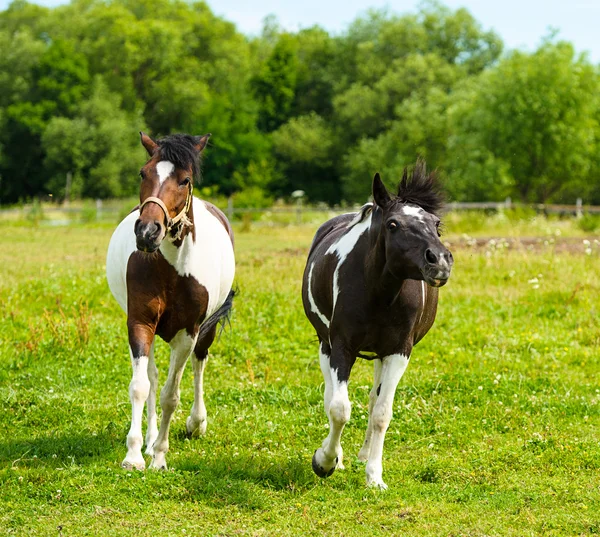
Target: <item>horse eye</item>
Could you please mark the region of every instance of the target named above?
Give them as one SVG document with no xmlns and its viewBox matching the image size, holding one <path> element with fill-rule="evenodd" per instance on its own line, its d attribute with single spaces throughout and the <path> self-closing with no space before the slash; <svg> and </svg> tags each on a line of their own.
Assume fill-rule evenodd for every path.
<svg viewBox="0 0 600 537">
<path fill-rule="evenodd" d="M 398 226 L 397 222 L 393 221 L 389 221 L 391 222 L 388 222 L 387 226 L 390 231 L 393 231 L 397 229 L 398 227 Z"/>
<path fill-rule="evenodd" d="M 181 182 L 180 186 L 187 186 L 190 182 L 190 178 L 188 177 L 187 177 Z"/>
</svg>

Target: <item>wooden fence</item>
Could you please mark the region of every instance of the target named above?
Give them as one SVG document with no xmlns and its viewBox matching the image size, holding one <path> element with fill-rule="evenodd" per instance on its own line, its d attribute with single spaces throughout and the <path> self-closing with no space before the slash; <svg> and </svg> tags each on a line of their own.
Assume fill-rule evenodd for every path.
<svg viewBox="0 0 600 537">
<path fill-rule="evenodd" d="M 130 207 L 117 200 L 106 202 L 97 199 L 94 204 L 89 204 L 85 206 L 74 206 L 42 205 L 26 204 L 17 208 L 0 209 L 0 220 L 8 220 L 31 219 L 37 216 L 46 219 L 51 223 L 64 224 L 79 220 L 113 221 L 128 211 Z M 450 202 L 447 206 L 447 211 L 481 211 L 496 212 L 514 209 L 524 209 L 533 210 L 539 214 L 555 214 L 580 217 L 586 214 L 600 214 L 600 206 L 585 206 L 579 198 L 575 204 L 532 204 L 514 203 L 508 198 L 501 202 Z M 360 206 L 341 207 L 337 206 L 331 207 L 324 205 L 308 205 L 298 202 L 294 205 L 278 206 L 263 208 L 235 207 L 230 197 L 226 206 L 221 208 L 231 220 L 238 215 L 261 215 L 265 214 L 274 215 L 290 215 L 292 219 L 299 223 L 303 221 L 303 216 L 308 213 L 331 212 L 338 213 L 354 211 Z"/>
</svg>

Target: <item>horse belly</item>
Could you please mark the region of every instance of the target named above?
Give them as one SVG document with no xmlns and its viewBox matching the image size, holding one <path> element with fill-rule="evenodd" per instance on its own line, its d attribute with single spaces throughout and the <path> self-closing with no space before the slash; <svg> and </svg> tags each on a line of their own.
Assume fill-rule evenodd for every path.
<svg viewBox="0 0 600 537">
<path fill-rule="evenodd" d="M 112 236 L 109 244 L 106 261 L 106 274 L 109 287 L 114 297 L 124 311 L 127 312 L 127 286 L 126 277 L 128 261 L 132 253 L 136 251 L 136 242 L 134 230 L 135 222 L 139 215 L 139 211 L 134 211 L 127 216 L 117 227 Z"/>
</svg>

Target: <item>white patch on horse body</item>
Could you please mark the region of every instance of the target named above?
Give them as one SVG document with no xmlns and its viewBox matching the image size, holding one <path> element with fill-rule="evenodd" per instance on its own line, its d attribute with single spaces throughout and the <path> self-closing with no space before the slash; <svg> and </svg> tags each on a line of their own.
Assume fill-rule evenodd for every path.
<svg viewBox="0 0 600 537">
<path fill-rule="evenodd" d="M 348 225 L 350 227 L 355 225 L 363 220 L 367 214 L 367 213 L 371 211 L 374 204 L 370 202 L 362 206 L 361 208 L 354 218 Z M 352 213 L 348 213 L 346 214 L 350 214 Z"/>
<path fill-rule="evenodd" d="M 422 309 L 421 314 L 419 320 L 419 325 L 421 321 L 425 310 L 426 297 L 425 284 L 425 283 L 422 279 L 421 281 L 422 293 Z"/>
<path fill-rule="evenodd" d="M 111 238 L 108 249 L 106 263 L 106 272 L 108 284 L 113 295 L 123 310 L 127 313 L 127 289 L 126 276 L 128 260 L 132 253 L 137 250 L 134 229 L 135 222 L 139 217 L 139 210 L 135 210 L 123 219 L 114 232 Z"/>
<path fill-rule="evenodd" d="M 424 210 L 420 207 L 412 205 L 403 205 L 402 210 L 403 214 L 407 216 L 412 216 L 417 218 L 420 222 L 424 222 L 423 214 L 424 216 Z"/>
<path fill-rule="evenodd" d="M 203 201 L 193 198 L 194 227 L 196 236 L 195 241 L 191 232 L 187 234 L 179 248 L 175 247 L 170 241 L 161 242 L 160 250 L 164 257 L 175 269 L 180 276 L 191 276 L 206 288 L 209 297 L 206 318 L 210 317 L 225 301 L 231 289 L 235 272 L 235 262 L 232 242 L 224 226 L 206 207 Z"/>
<path fill-rule="evenodd" d="M 307 289 L 307 293 L 311 311 L 316 314 L 326 327 L 329 328 L 330 323 L 324 314 L 321 313 L 316 304 L 312 292 L 312 272 L 314 268 L 315 263 L 312 263 L 308 274 Z"/>
<path fill-rule="evenodd" d="M 156 169 L 159 179 L 159 183 L 161 184 L 170 176 L 173 171 L 175 167 L 173 163 L 169 161 L 161 161 L 156 164 Z"/>
<path fill-rule="evenodd" d="M 370 213 L 365 219 L 349 227 L 345 234 L 329 247 L 325 254 L 334 254 L 338 257 L 338 262 L 333 275 L 333 296 L 332 319 L 334 314 L 338 295 L 339 295 L 339 271 L 341 266 L 349 254 L 355 247 L 362 234 L 369 229 L 371 224 L 372 214 Z"/>
<path fill-rule="evenodd" d="M 372 425 L 370 444 L 370 450 L 366 467 L 366 475 L 367 485 L 386 489 L 387 487 L 382 478 L 382 455 L 385 435 L 392 417 L 394 396 L 398 384 L 406 369 L 409 362 L 409 357 L 402 354 L 392 354 L 382 359 L 382 367 L 380 375 L 381 382 L 379 394 L 370 413 L 369 421 Z"/>
</svg>

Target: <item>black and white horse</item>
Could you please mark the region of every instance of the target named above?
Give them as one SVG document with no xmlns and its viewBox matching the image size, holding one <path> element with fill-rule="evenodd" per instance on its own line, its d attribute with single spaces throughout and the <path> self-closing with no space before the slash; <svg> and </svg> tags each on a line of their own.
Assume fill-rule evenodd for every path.
<svg viewBox="0 0 600 537">
<path fill-rule="evenodd" d="M 320 342 L 320 363 L 325 382 L 324 405 L 329 421 L 329 434 L 314 454 L 312 464 L 315 473 L 322 477 L 330 476 L 336 468 L 343 468 L 341 440 L 342 431 L 350 417 L 351 407 L 348 395 L 349 376 L 357 357 L 372 359 L 374 364 L 374 384 L 370 393 L 369 418 L 365 440 L 357 458 L 367 462 L 366 469 L 367 484 L 384 489 L 388 488 L 382 478 L 382 454 L 385 434 L 390 422 L 396 388 L 408 364 L 413 347 L 424 337 L 434 322 L 438 299 L 438 289 L 448 281 L 453 263 L 452 253 L 439 240 L 440 211 L 444 202 L 434 174 L 427 174 L 424 162 L 418 162 L 410 178 L 405 170 L 396 196 L 390 195 L 376 173 L 373 182 L 373 203 L 366 204 L 359 212 L 341 215 L 329 220 L 319 228 L 313 241 L 304 274 L 302 295 L 305 312 L 316 331 Z"/>
</svg>

